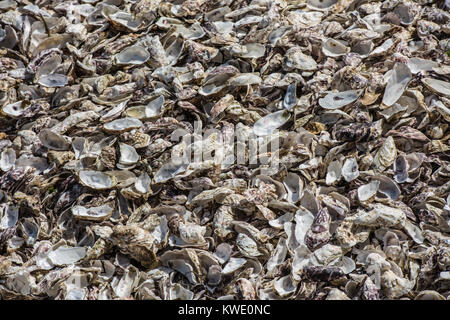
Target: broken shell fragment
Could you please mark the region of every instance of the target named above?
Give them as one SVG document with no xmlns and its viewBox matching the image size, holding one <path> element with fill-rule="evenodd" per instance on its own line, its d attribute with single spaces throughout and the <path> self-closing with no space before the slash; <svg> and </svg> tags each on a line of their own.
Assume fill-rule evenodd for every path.
<svg viewBox="0 0 450 320">
<path fill-rule="evenodd" d="M 120 151 L 120 156 L 119 163 L 126 165 L 134 164 L 139 161 L 140 157 L 138 153 L 136 152 L 135 148 L 124 143 L 120 143 L 119 145 Z"/>
</svg>

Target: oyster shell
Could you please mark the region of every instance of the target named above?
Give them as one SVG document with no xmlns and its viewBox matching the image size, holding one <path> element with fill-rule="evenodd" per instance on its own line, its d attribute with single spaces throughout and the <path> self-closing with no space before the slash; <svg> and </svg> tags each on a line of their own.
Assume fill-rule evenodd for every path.
<svg viewBox="0 0 450 320">
<path fill-rule="evenodd" d="M 277 129 L 287 122 L 291 117 L 289 113 L 285 110 L 281 110 L 263 117 L 256 122 L 253 127 L 253 132 L 258 136 L 265 136 L 270 135 L 273 131 Z"/>
<path fill-rule="evenodd" d="M 129 118 L 121 118 L 104 124 L 103 126 L 104 130 L 114 133 L 119 133 L 132 130 L 135 129 L 140 128 L 143 124 L 139 119 L 131 118 L 127 117 Z"/>
<path fill-rule="evenodd" d="M 116 54 L 114 58 L 116 63 L 119 65 L 140 65 L 146 62 L 150 57 L 150 55 L 146 49 L 138 45 L 134 45 L 126 48 L 120 52 Z"/>
<path fill-rule="evenodd" d="M 383 96 L 382 103 L 387 106 L 391 106 L 401 97 L 407 86 L 412 77 L 411 73 L 407 65 L 402 63 L 396 63 L 393 70 L 391 75 L 387 83 L 385 91 Z"/>
<path fill-rule="evenodd" d="M 117 181 L 115 177 L 111 175 L 102 172 L 96 171 L 87 170 L 85 171 L 80 171 L 78 175 L 81 183 L 86 186 L 94 189 L 101 190 L 113 188 L 116 185 Z"/>
<path fill-rule="evenodd" d="M 322 108 L 329 109 L 338 109 L 343 107 L 357 100 L 359 96 L 359 92 L 354 90 L 349 90 L 351 91 L 347 91 L 335 93 L 331 93 L 327 94 L 324 98 L 319 99 L 319 104 Z"/>
<path fill-rule="evenodd" d="M 71 211 L 74 217 L 80 220 L 96 221 L 100 221 L 108 219 L 112 215 L 113 211 L 113 208 L 108 205 L 102 205 L 104 206 L 92 207 L 88 208 L 81 206 L 75 206 L 71 208 Z"/>
</svg>

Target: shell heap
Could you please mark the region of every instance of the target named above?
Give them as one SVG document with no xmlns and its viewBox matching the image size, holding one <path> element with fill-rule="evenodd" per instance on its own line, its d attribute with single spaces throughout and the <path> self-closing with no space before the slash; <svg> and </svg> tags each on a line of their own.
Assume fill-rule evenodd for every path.
<svg viewBox="0 0 450 320">
<path fill-rule="evenodd" d="M 450 298 L 450 65 L 450 18 L 448 1 L 280 0 L 69 0 L 0 0 L 0 298 L 7 299 L 446 299 Z M 246 165 L 201 159 L 187 164 L 173 160 L 188 147 L 214 152 L 221 146 L 217 134 L 203 135 L 210 128 L 226 137 L 256 135 L 255 141 L 278 146 L 275 151 L 255 154 L 262 161 Z M 185 138 L 199 138 L 193 143 L 171 139 L 181 129 Z M 195 123 L 202 123 L 200 138 L 195 129 Z"/>
</svg>

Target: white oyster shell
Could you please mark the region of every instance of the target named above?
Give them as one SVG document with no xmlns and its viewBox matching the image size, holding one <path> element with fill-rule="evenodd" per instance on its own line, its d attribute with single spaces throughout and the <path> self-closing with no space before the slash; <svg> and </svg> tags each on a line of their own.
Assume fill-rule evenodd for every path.
<svg viewBox="0 0 450 320">
<path fill-rule="evenodd" d="M 350 91 L 346 91 L 335 93 L 331 93 L 327 94 L 324 98 L 319 99 L 319 105 L 323 108 L 332 110 L 341 108 L 357 100 L 360 94 L 360 91 L 354 90 L 348 90 Z"/>
<path fill-rule="evenodd" d="M 392 72 L 391 76 L 388 81 L 386 87 L 383 97 L 382 101 L 386 106 L 391 106 L 401 97 L 407 86 L 409 82 L 412 78 L 412 75 L 407 65 L 402 63 L 396 63 Z"/>
<path fill-rule="evenodd" d="M 132 118 L 127 117 L 129 118 L 121 118 L 104 124 L 103 128 L 107 131 L 115 133 L 118 133 L 132 130 L 140 127 L 144 124 L 138 119 Z"/>
<path fill-rule="evenodd" d="M 89 170 L 85 171 L 79 171 L 79 178 L 81 183 L 86 186 L 94 189 L 101 190 L 113 188 L 117 183 L 116 179 L 112 176 L 102 172 L 96 171 Z"/>
<path fill-rule="evenodd" d="M 48 129 L 43 129 L 39 132 L 39 136 L 38 134 L 40 140 L 44 146 L 50 149 L 63 151 L 64 150 L 69 150 L 71 145 L 71 143 L 69 139 L 63 136 Z"/>
<path fill-rule="evenodd" d="M 13 148 L 7 148 L 3 150 L 0 155 L 0 169 L 3 171 L 7 171 L 11 169 L 13 167 L 16 160 L 16 154 Z"/>
<path fill-rule="evenodd" d="M 258 136 L 265 136 L 270 134 L 284 124 L 289 120 L 291 116 L 288 111 L 284 110 L 278 111 L 265 116 L 256 122 L 253 127 L 253 132 Z"/>
<path fill-rule="evenodd" d="M 445 81 L 435 79 L 431 78 L 423 78 L 422 81 L 428 88 L 435 92 L 448 96 L 450 96 L 450 83 Z"/>
<path fill-rule="evenodd" d="M 73 264 L 83 259 L 86 255 L 86 249 L 83 247 L 77 247 L 61 246 L 56 249 L 51 251 L 48 255 L 48 257 L 53 264 L 57 266 L 61 266 Z"/>
<path fill-rule="evenodd" d="M 120 156 L 119 163 L 127 165 L 134 164 L 138 162 L 140 158 L 139 154 L 136 152 L 135 148 L 127 144 L 123 143 L 119 143 L 120 152 Z"/>
<path fill-rule="evenodd" d="M 149 53 L 146 49 L 139 45 L 134 45 L 129 47 L 128 47 L 121 51 L 120 53 L 116 54 L 114 58 L 117 64 L 122 65 L 139 65 L 144 63 L 150 58 L 150 54 Z"/>
<path fill-rule="evenodd" d="M 375 196 L 378 190 L 380 183 L 379 181 L 373 181 L 369 183 L 361 186 L 358 189 L 358 197 L 360 201 L 366 201 Z"/>
<path fill-rule="evenodd" d="M 74 217 L 81 220 L 96 221 L 100 221 L 108 219 L 112 214 L 113 213 L 113 209 L 111 206 L 107 205 L 102 205 L 102 206 L 86 208 L 86 207 L 77 205 L 71 208 L 71 211 Z"/>
<path fill-rule="evenodd" d="M 353 181 L 355 179 L 359 176 L 358 164 L 355 158 L 351 157 L 347 159 L 346 160 L 343 165 L 341 171 L 342 175 L 347 182 Z"/>
</svg>

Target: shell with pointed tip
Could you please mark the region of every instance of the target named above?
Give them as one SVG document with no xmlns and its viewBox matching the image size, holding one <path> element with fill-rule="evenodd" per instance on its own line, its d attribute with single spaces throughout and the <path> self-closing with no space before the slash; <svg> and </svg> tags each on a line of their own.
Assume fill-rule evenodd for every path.
<svg viewBox="0 0 450 320">
<path fill-rule="evenodd" d="M 386 85 L 385 91 L 383 96 L 382 103 L 387 106 L 391 106 L 401 97 L 407 86 L 409 82 L 412 78 L 411 72 L 406 64 L 402 63 L 396 63 L 393 70 L 391 75 Z"/>
<path fill-rule="evenodd" d="M 276 112 L 269 114 L 263 117 L 256 122 L 253 127 L 253 132 L 258 136 L 265 136 L 270 135 L 274 131 L 283 125 L 289 120 L 291 116 L 289 112 L 285 110 L 281 110 Z"/>
</svg>

